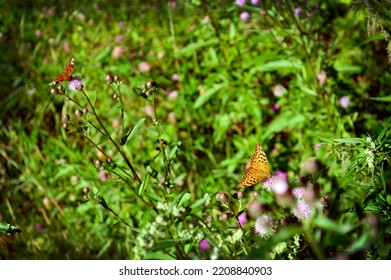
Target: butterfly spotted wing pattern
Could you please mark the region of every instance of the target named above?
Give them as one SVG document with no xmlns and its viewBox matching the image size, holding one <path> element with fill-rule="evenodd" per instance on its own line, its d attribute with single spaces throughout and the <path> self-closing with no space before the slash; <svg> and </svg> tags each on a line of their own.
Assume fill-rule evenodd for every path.
<svg viewBox="0 0 391 280">
<path fill-rule="evenodd" d="M 243 175 L 241 182 L 236 186 L 239 188 L 248 187 L 256 184 L 271 176 L 268 161 L 266 155 L 261 146 L 261 145 L 257 144 L 255 150 L 255 151 L 250 160 L 250 168 L 246 169 Z"/>
<path fill-rule="evenodd" d="M 49 86 L 56 85 L 54 84 L 60 83 L 64 81 L 70 81 L 72 77 L 72 73 L 74 62 L 74 58 L 72 57 L 70 61 L 69 61 L 65 67 L 64 72 L 63 72 L 56 77 L 50 84 L 49 82 Z"/>
</svg>

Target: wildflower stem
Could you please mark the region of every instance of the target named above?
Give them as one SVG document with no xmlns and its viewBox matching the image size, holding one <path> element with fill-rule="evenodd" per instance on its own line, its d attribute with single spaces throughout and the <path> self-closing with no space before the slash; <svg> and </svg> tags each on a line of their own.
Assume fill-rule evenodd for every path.
<svg viewBox="0 0 391 280">
<path fill-rule="evenodd" d="M 322 260 L 326 259 L 325 258 L 325 256 L 317 241 L 315 240 L 311 231 L 309 227 L 310 227 L 310 223 L 308 221 L 304 223 L 304 235 L 306 236 L 307 240 L 311 247 L 317 259 Z"/>
<path fill-rule="evenodd" d="M 141 180 L 138 175 L 136 171 L 122 150 L 119 146 L 110 135 L 101 121 L 97 113 L 96 112 L 92 103 L 88 96 L 82 88 L 81 90 L 86 98 L 93 112 L 93 113 L 102 129 L 103 129 L 104 133 L 114 145 L 116 148 L 120 153 L 123 159 L 127 165 L 130 169 L 132 173 L 134 178 L 137 182 L 137 183 L 141 185 Z"/>
<path fill-rule="evenodd" d="M 156 207 L 153 203 L 152 200 L 149 204 L 145 199 L 144 201 L 144 198 L 140 196 L 127 180 L 124 178 L 118 173 L 112 170 L 111 172 L 112 172 L 118 176 L 122 181 L 124 181 L 135 194 L 135 195 L 141 199 L 144 203 L 153 208 L 156 213 L 159 213 Z"/>
<path fill-rule="evenodd" d="M 125 135 L 126 131 L 125 133 L 124 120 L 124 114 L 122 98 L 122 94 L 120 86 L 120 82 L 119 84 L 115 84 L 115 86 L 113 86 L 118 93 L 118 95 L 120 106 L 120 111 L 121 123 L 122 131 L 122 135 Z"/>
<path fill-rule="evenodd" d="M 159 139 L 158 139 L 160 147 L 160 151 L 162 152 L 164 164 L 165 164 L 165 177 L 170 179 L 168 180 L 171 181 L 172 181 L 171 174 L 169 166 L 169 164 L 165 151 L 162 139 L 161 138 L 161 137 L 163 133 L 161 129 L 160 125 L 158 121 L 155 98 L 153 100 L 154 115 L 155 117 L 157 130 Z"/>
</svg>

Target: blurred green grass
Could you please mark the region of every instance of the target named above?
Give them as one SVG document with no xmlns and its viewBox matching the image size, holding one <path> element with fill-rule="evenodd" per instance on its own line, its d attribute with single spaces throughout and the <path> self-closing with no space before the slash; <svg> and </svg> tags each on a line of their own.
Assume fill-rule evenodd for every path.
<svg viewBox="0 0 391 280">
<path fill-rule="evenodd" d="M 130 127 L 142 118 L 147 118 L 124 148 L 144 180 L 150 168 L 155 169 L 159 177 L 147 179 L 149 187 L 164 175 L 164 165 L 156 148 L 157 134 L 148 111 L 148 102 L 137 95 L 134 89 L 149 81 L 156 80 L 162 89 L 156 97 L 159 118 L 171 151 L 180 143 L 179 152 L 172 164 L 175 194 L 185 191 L 191 194 L 190 203 L 202 200 L 205 195 L 233 189 L 241 178 L 244 165 L 251 155 L 257 142 L 263 144 L 273 171 L 284 170 L 293 181 L 300 175 L 302 162 L 315 155 L 324 161 L 333 176 L 340 176 L 341 167 L 353 162 L 354 151 L 341 149 L 331 156 L 338 158 L 330 163 L 330 153 L 318 154 L 314 146 L 328 138 L 364 138 L 380 124 L 385 124 L 390 113 L 389 103 L 372 101 L 371 97 L 385 97 L 390 93 L 390 78 L 385 41 L 380 39 L 360 46 L 367 38 L 365 19 L 348 10 L 346 1 L 324 1 L 315 10 L 312 2 L 304 3 L 299 17 L 265 16 L 259 6 L 247 5 L 243 7 L 223 1 L 192 3 L 188 1 L 171 2 L 155 1 L 125 3 L 121 1 L 98 1 L 93 3 L 73 1 L 18 1 L 1 3 L 1 72 L 0 79 L 1 113 L 1 145 L 0 220 L 22 228 L 22 234 L 0 239 L 0 258 L 16 259 L 117 259 L 134 258 L 135 238 L 156 217 L 141 204 L 123 183 L 114 176 L 107 181 L 101 181 L 93 162 L 98 158 L 97 151 L 78 134 L 68 134 L 62 128 L 61 115 L 73 113 L 76 107 L 62 96 L 51 96 L 48 84 L 63 68 L 70 57 L 75 56 L 74 74 L 83 77 L 84 86 L 113 136 L 118 138 L 121 134 L 112 122 L 119 119 L 119 105 L 112 97 L 114 91 L 103 79 L 110 72 L 120 77 L 126 128 Z M 135 230 L 128 229 L 94 200 L 86 202 L 82 199 L 85 187 L 102 196 Z M 366 195 L 364 191 L 356 189 L 342 198 L 343 209 L 350 209 Z M 206 214 L 216 216 L 218 205 L 214 202 L 208 206 L 193 209 L 191 214 L 204 218 Z M 119 156 L 108 143 L 91 132 L 90 136 L 113 155 L 114 160 L 121 162 Z M 347 184 L 369 178 L 367 173 L 339 179 Z M 175 258 L 208 258 L 212 256 L 192 253 L 185 256 L 178 254 Z M 340 106 L 340 99 L 346 95 L 351 99 L 347 108 Z M 240 13 L 247 10 L 251 16 L 250 21 L 241 21 Z M 319 83 L 319 73 L 326 72 L 326 84 Z M 237 247 L 233 258 L 243 258 L 242 252 Z M 257 247 L 251 256 L 264 258 Z M 276 94 L 277 86 L 285 88 L 282 95 Z M 333 191 L 329 182 L 325 182 L 325 191 Z M 171 226 L 182 231 L 178 221 Z M 81 94 L 76 92 L 70 95 L 79 99 Z M 196 248 L 196 243 L 190 243 L 189 248 Z M 158 187 L 153 194 L 160 196 Z M 167 241 L 162 247 L 172 245 Z"/>
</svg>

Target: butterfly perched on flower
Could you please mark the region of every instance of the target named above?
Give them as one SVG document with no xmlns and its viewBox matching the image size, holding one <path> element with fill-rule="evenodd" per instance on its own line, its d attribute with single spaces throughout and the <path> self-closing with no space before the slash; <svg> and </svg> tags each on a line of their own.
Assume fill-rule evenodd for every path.
<svg viewBox="0 0 391 280">
<path fill-rule="evenodd" d="M 248 187 L 256 184 L 261 182 L 267 178 L 271 177 L 271 173 L 270 173 L 268 161 L 265 153 L 260 144 L 256 144 L 255 151 L 250 160 L 250 167 L 245 170 L 241 182 L 236 186 L 239 188 Z"/>
<path fill-rule="evenodd" d="M 74 58 L 72 57 L 65 67 L 64 72 L 60 73 L 56 78 L 55 77 L 51 83 L 49 83 L 49 86 L 56 85 L 54 84 L 60 83 L 64 81 L 70 81 L 72 78 L 72 73 L 74 62 Z"/>
</svg>

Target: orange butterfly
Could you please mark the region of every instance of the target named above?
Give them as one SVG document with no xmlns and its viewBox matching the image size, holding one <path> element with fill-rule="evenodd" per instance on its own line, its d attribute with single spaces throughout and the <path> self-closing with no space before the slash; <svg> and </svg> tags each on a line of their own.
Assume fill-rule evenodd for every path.
<svg viewBox="0 0 391 280">
<path fill-rule="evenodd" d="M 60 83 L 64 81 L 70 81 L 72 78 L 72 73 L 74 62 L 74 58 L 72 57 L 65 67 L 64 72 L 63 72 L 56 77 L 50 84 L 49 82 L 49 86 L 56 85 L 54 84 Z"/>
<path fill-rule="evenodd" d="M 265 153 L 262 148 L 260 144 L 257 144 L 255 151 L 250 160 L 250 167 L 245 170 L 241 182 L 236 186 L 239 188 L 248 187 L 256 184 L 262 181 L 267 178 L 271 177 L 271 173 L 270 173 L 268 161 Z"/>
</svg>

